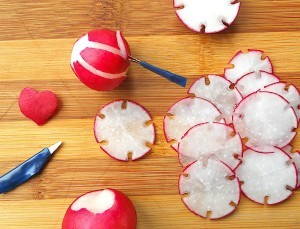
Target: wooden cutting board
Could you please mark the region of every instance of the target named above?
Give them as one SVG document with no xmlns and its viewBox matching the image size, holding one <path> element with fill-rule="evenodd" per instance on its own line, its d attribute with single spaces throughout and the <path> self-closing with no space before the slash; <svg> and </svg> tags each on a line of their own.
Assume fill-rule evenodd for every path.
<svg viewBox="0 0 300 229">
<path fill-rule="evenodd" d="M 17 0 L 0 2 L 0 174 L 2 174 L 45 147 L 61 140 L 65 143 L 48 164 L 43 173 L 15 190 L 0 196 L 0 229 L 31 228 L 59 228 L 66 209 L 75 197 L 88 191 L 108 187 L 116 188 L 129 195 L 136 207 L 138 214 L 138 228 L 300 228 L 300 192 L 296 191 L 290 199 L 279 205 L 273 206 L 261 206 L 250 201 L 243 196 L 235 213 L 221 220 L 207 220 L 196 216 L 187 210 L 181 202 L 177 189 L 177 181 L 181 168 L 177 160 L 177 154 L 170 149 L 163 136 L 162 121 L 164 113 L 174 101 L 185 96 L 187 90 L 170 83 L 135 65 L 131 66 L 128 78 L 120 88 L 111 92 L 97 92 L 89 89 L 80 83 L 69 67 L 69 60 L 73 43 L 82 34 L 92 29 L 105 27 L 122 30 L 131 47 L 134 56 L 189 78 L 188 87 L 199 75 L 214 74 L 221 74 L 232 56 L 237 50 L 262 49 L 271 58 L 276 74 L 286 81 L 300 87 L 300 7 L 299 0 L 256 1 L 250 0 L 243 0 L 240 12 L 236 21 L 232 27 L 224 32 L 216 34 L 196 34 L 185 28 L 175 16 L 171 1 L 121 0 L 80 0 L 76 1 L 56 0 Z M 115 99 L 133 99 L 145 106 L 153 116 L 157 131 L 157 141 L 150 155 L 140 161 L 125 163 L 116 161 L 101 152 L 93 137 L 93 118 L 99 107 Z M 54 91 L 60 99 L 59 112 L 46 125 L 39 127 L 22 115 L 19 110 L 17 100 L 20 90 L 27 86 L 40 90 L 48 89 Z M 299 136 L 293 143 L 294 148 L 300 148 Z"/>
</svg>

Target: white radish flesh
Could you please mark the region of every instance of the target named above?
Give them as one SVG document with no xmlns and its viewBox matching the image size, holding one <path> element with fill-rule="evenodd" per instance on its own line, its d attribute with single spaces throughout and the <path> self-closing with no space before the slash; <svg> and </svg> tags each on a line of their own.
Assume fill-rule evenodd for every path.
<svg viewBox="0 0 300 229">
<path fill-rule="evenodd" d="M 300 153 L 298 151 L 293 153 L 292 150 L 292 146 L 288 145 L 285 147 L 281 149 L 286 153 L 292 158 L 291 162 L 294 162 L 297 170 L 298 177 L 297 188 L 299 188 L 300 184 Z"/>
</svg>

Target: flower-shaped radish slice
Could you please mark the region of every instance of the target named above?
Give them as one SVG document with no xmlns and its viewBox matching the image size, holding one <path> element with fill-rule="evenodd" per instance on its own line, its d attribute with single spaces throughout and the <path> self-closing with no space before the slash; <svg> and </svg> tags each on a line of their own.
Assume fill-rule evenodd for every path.
<svg viewBox="0 0 300 229">
<path fill-rule="evenodd" d="M 144 107 L 132 101 L 118 100 L 119 101 L 114 101 L 108 104 L 101 109 L 95 119 L 94 131 L 97 142 L 103 143 L 101 146 L 102 150 L 112 157 L 119 160 L 124 161 L 130 160 L 130 153 L 132 161 L 140 158 L 151 151 L 150 145 L 154 144 L 155 138 L 155 129 L 153 123 L 151 123 L 151 117 Z"/>
<path fill-rule="evenodd" d="M 281 149 L 286 153 L 292 158 L 291 162 L 294 162 L 297 170 L 298 177 L 297 188 L 299 188 L 300 186 L 300 153 L 298 151 L 293 153 L 292 150 L 292 146 L 290 145 L 288 145 Z"/>
</svg>

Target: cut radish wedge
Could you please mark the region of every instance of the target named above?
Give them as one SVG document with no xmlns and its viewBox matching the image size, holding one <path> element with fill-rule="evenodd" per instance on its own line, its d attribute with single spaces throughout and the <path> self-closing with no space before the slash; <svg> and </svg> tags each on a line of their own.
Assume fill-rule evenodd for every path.
<svg viewBox="0 0 300 229">
<path fill-rule="evenodd" d="M 173 142 L 171 146 L 176 150 L 178 150 L 178 144 L 181 138 L 191 127 L 201 123 L 218 121 L 223 122 L 225 121 L 219 117 L 221 117 L 221 113 L 214 104 L 204 99 L 187 97 L 177 102 L 167 111 L 167 115 L 164 118 L 164 131 L 167 142 L 177 141 Z"/>
<path fill-rule="evenodd" d="M 232 4 L 230 0 L 174 0 L 174 6 L 176 9 L 176 13 L 178 17 L 187 27 L 196 32 L 215 33 L 223 30 L 233 23 L 238 13 L 240 7 L 240 3 L 236 3 Z"/>
<path fill-rule="evenodd" d="M 273 147 L 272 152 L 264 153 L 249 149 L 243 152 L 243 162 L 236 170 L 236 174 L 243 183 L 242 188 L 243 193 L 250 199 L 261 204 L 267 203 L 268 204 L 275 204 L 283 201 L 289 197 L 292 193 L 291 190 L 295 188 L 297 184 L 297 172 L 294 163 L 287 163 L 292 159 L 287 154 L 278 148 Z"/>
<path fill-rule="evenodd" d="M 227 123 L 232 123 L 232 114 L 235 106 L 241 101 L 242 97 L 236 88 L 232 87 L 231 82 L 224 78 L 216 75 L 208 75 L 208 78 L 202 77 L 195 81 L 187 93 L 191 93 L 198 97 L 206 99 L 216 105 L 221 112 Z"/>
<path fill-rule="evenodd" d="M 297 119 L 294 110 L 284 98 L 274 93 L 268 92 L 255 92 L 242 100 L 234 111 L 233 120 L 234 127 L 237 133 L 239 133 L 242 138 L 247 138 L 246 146 L 251 147 L 251 148 L 265 145 L 270 146 L 284 147 L 292 141 L 296 134 L 295 130 L 297 127 Z"/>
<path fill-rule="evenodd" d="M 151 121 L 151 117 L 145 108 L 134 102 L 123 100 L 117 100 L 119 101 L 114 101 L 108 104 L 101 109 L 95 119 L 94 131 L 97 142 L 102 143 L 101 147 L 107 154 L 116 159 L 123 161 L 127 161 L 131 158 L 133 160 L 139 159 L 151 150 L 149 144 L 154 144 L 155 138 L 155 129 L 153 123 L 148 123 Z"/>
<path fill-rule="evenodd" d="M 228 166 L 221 162 L 212 160 L 208 160 L 207 164 L 205 167 L 201 161 L 197 161 L 189 165 L 181 174 L 179 178 L 179 192 L 182 196 L 182 200 L 189 210 L 202 217 L 208 217 L 208 212 L 210 212 L 209 218 L 213 219 L 217 219 L 225 216 L 234 211 L 236 206 L 239 203 L 241 190 L 238 178 L 236 178 L 234 173 Z"/>
<path fill-rule="evenodd" d="M 242 152 L 242 143 L 241 139 L 239 135 L 234 133 L 234 129 L 230 127 L 225 124 L 219 123 L 203 123 L 205 124 L 200 124 L 193 127 L 183 136 L 179 144 L 178 152 L 183 155 L 194 161 L 198 160 L 203 162 L 205 164 L 207 160 L 211 158 L 222 161 L 228 165 L 233 170 L 237 167 L 240 162 L 235 156 L 241 156 Z"/>
<path fill-rule="evenodd" d="M 233 68 L 226 68 L 224 72 L 224 76 L 229 80 L 234 83 L 240 78 L 245 75 L 252 72 L 259 74 L 260 71 L 264 71 L 269 73 L 273 73 L 273 68 L 270 60 L 268 56 L 263 59 L 262 54 L 263 56 L 263 52 L 259 50 L 249 50 L 248 52 L 244 53 L 241 51 L 237 52 L 235 55 L 228 64 L 233 65 Z"/>
<path fill-rule="evenodd" d="M 300 186 L 300 153 L 298 152 L 296 152 L 292 153 L 292 146 L 288 145 L 285 147 L 281 149 L 288 154 L 292 159 L 291 161 L 294 162 L 297 170 L 298 177 L 297 188 L 299 188 Z"/>
<path fill-rule="evenodd" d="M 287 100 L 294 109 L 297 116 L 299 122 L 300 116 L 300 94 L 297 88 L 293 85 L 291 85 L 286 89 L 287 84 L 282 82 L 278 82 L 267 86 L 262 90 L 265 91 L 273 92 L 277 94 L 278 94 Z"/>
<path fill-rule="evenodd" d="M 236 83 L 236 87 L 242 95 L 244 97 L 245 97 L 250 94 L 264 88 L 266 86 L 274 83 L 279 82 L 279 78 L 276 76 L 272 74 L 261 71 L 259 75 L 255 72 L 250 73 L 246 75 L 239 79 Z"/>
</svg>

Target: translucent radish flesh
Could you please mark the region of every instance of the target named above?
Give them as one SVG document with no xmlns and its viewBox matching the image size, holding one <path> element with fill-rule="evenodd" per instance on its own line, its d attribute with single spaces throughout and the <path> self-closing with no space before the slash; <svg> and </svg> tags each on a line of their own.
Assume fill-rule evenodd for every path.
<svg viewBox="0 0 300 229">
<path fill-rule="evenodd" d="M 285 147 L 281 149 L 286 153 L 292 158 L 291 162 L 294 162 L 297 170 L 298 177 L 297 188 L 299 188 L 300 184 L 300 153 L 298 152 L 296 152 L 292 153 L 292 147 L 289 145 L 288 145 Z"/>
</svg>

